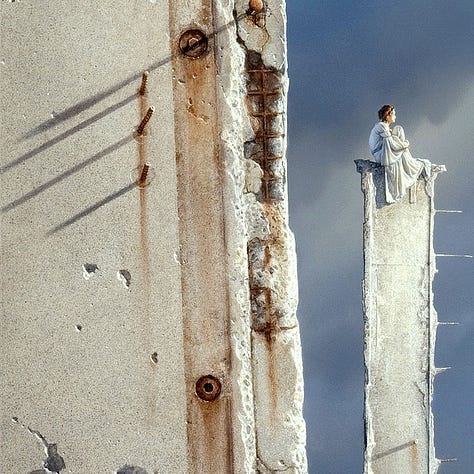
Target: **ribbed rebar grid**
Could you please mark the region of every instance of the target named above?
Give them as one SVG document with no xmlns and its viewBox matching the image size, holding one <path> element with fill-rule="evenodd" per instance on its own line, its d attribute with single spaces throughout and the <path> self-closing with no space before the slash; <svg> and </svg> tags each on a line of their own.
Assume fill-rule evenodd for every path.
<svg viewBox="0 0 474 474">
<path fill-rule="evenodd" d="M 249 114 L 251 122 L 255 135 L 249 158 L 258 163 L 262 170 L 262 184 L 260 200 L 267 203 L 284 200 L 284 188 L 285 174 L 283 164 L 283 148 L 284 126 L 282 106 L 282 99 L 281 74 L 274 69 L 266 67 L 258 53 L 251 51 L 247 55 L 246 72 L 248 76 L 247 90 Z"/>
</svg>

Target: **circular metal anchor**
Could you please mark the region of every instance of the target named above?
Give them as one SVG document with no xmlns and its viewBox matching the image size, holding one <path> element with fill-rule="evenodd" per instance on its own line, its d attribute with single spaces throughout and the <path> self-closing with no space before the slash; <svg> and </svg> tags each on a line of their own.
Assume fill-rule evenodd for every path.
<svg viewBox="0 0 474 474">
<path fill-rule="evenodd" d="M 216 400 L 219 396 L 221 392 L 221 384 L 219 380 L 215 377 L 211 375 L 207 375 L 201 377 L 196 383 L 196 395 L 201 399 L 208 402 Z"/>
<path fill-rule="evenodd" d="M 181 36 L 179 40 L 179 47 L 182 53 L 186 56 L 194 59 L 198 58 L 207 51 L 208 47 L 208 39 L 204 32 L 198 29 L 191 29 L 184 32 Z"/>
</svg>

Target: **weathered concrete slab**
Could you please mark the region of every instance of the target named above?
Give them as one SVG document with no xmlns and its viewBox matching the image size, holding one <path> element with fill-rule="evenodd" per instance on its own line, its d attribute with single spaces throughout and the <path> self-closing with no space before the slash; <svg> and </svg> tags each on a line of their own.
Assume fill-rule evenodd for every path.
<svg viewBox="0 0 474 474">
<path fill-rule="evenodd" d="M 364 275 L 363 288 L 365 331 L 365 362 L 366 368 L 365 413 L 366 437 L 365 472 L 370 474 L 411 473 L 435 473 L 439 465 L 435 457 L 433 422 L 431 407 L 435 372 L 434 353 L 437 319 L 433 305 L 432 282 L 436 271 L 433 247 L 433 187 L 436 174 L 429 180 L 418 179 L 416 192 L 391 205 L 385 204 L 383 167 L 372 162 L 357 160 L 357 167 L 362 176 L 362 189 L 364 193 Z"/>
<path fill-rule="evenodd" d="M 34 2 L 2 3 L 2 211 L 2 374 L 1 453 L 4 472 L 144 473 L 217 472 L 306 472 L 301 356 L 296 314 L 297 292 L 293 236 L 288 228 L 285 153 L 287 80 L 284 1 L 259 2 L 194 0 L 187 2 L 105 1 L 91 8 L 87 2 L 55 1 L 39 6 Z M 139 125 L 147 113 L 150 120 L 141 131 Z M 252 255 L 253 245 L 265 258 Z"/>
<path fill-rule="evenodd" d="M 85 2 L 2 2 L 2 122 L 2 302 L 2 472 L 29 472 L 40 468 L 46 456 L 40 443 L 12 417 L 44 436 L 48 443 L 55 443 L 68 472 L 112 472 L 126 465 L 143 467 L 149 472 L 187 472 L 187 464 L 181 304 L 178 225 L 170 53 L 166 3 L 105 1 L 92 7 Z M 142 116 L 145 103 L 156 106 L 144 145 L 139 145 L 132 135 Z M 135 186 L 136 168 L 150 162 L 150 184 L 142 189 Z M 136 95 L 144 70 L 150 71 L 147 96 Z"/>
</svg>

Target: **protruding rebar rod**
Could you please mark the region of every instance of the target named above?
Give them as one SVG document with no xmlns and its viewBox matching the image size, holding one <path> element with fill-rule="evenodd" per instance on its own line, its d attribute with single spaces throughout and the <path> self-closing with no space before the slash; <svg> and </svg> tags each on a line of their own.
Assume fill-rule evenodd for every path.
<svg viewBox="0 0 474 474">
<path fill-rule="evenodd" d="M 144 184 L 146 181 L 148 174 L 150 166 L 148 163 L 145 163 L 142 169 L 139 179 L 138 183 L 140 184 Z"/>
<path fill-rule="evenodd" d="M 154 106 L 150 106 L 144 117 L 139 125 L 137 129 L 137 135 L 141 136 L 142 135 L 147 124 L 151 118 L 154 112 Z"/>
<path fill-rule="evenodd" d="M 436 209 L 435 212 L 438 213 L 463 213 L 463 211 L 461 210 L 446 210 Z"/>
<path fill-rule="evenodd" d="M 149 73 L 148 71 L 144 71 L 142 77 L 141 85 L 138 92 L 141 96 L 145 95 L 147 86 L 147 84 Z"/>
<path fill-rule="evenodd" d="M 438 253 L 437 252 L 436 257 L 454 257 L 469 258 L 473 258 L 473 256 L 472 255 L 456 254 L 444 254 Z"/>
</svg>

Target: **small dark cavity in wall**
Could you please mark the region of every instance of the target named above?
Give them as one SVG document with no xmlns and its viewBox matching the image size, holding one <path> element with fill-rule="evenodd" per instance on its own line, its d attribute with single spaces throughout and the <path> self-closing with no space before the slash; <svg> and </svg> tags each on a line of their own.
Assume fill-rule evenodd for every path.
<svg viewBox="0 0 474 474">
<path fill-rule="evenodd" d="M 271 247 L 270 240 L 265 240 L 258 238 L 254 238 L 248 242 L 247 246 L 249 281 L 250 300 L 252 329 L 257 333 L 264 335 L 267 342 L 272 344 L 280 331 L 293 329 L 297 326 L 283 326 L 279 324 L 284 316 L 281 310 L 274 305 L 275 294 L 268 281 L 268 274 L 272 272 L 271 261 Z"/>
<path fill-rule="evenodd" d="M 128 270 L 122 269 L 117 272 L 117 279 L 122 282 L 125 288 L 129 289 L 131 284 L 131 274 Z"/>
<path fill-rule="evenodd" d="M 258 163 L 263 173 L 261 191 L 256 197 L 262 202 L 271 204 L 285 199 L 285 185 L 286 179 L 283 158 L 285 125 L 283 113 L 284 105 L 282 83 L 282 74 L 276 69 L 264 65 L 261 54 L 247 49 L 245 66 L 247 77 L 247 108 L 252 128 L 254 132 L 254 139 L 244 144 L 244 151 L 246 159 L 251 159 Z"/>
<path fill-rule="evenodd" d="M 82 269 L 83 267 L 83 275 L 84 279 L 88 280 L 94 276 L 98 269 L 98 267 L 96 264 L 86 263 L 84 263 Z"/>
<path fill-rule="evenodd" d="M 148 474 L 146 470 L 140 467 L 134 466 L 126 465 L 116 471 L 116 474 Z"/>
<path fill-rule="evenodd" d="M 267 280 L 266 273 L 270 260 L 269 242 L 256 238 L 248 242 L 249 282 L 252 322 L 252 328 L 253 330 L 264 334 L 268 342 L 272 342 L 275 333 L 278 329 L 278 319 L 272 304 L 272 290 L 266 284 Z"/>
<path fill-rule="evenodd" d="M 150 358 L 153 363 L 153 364 L 157 364 L 158 362 L 158 353 L 156 351 L 151 354 Z"/>
<path fill-rule="evenodd" d="M 47 457 L 42 464 L 42 469 L 38 469 L 30 472 L 29 474 L 44 474 L 42 473 L 59 474 L 66 466 L 64 460 L 60 454 L 58 453 L 57 444 L 47 442 L 46 438 L 38 431 L 34 430 L 20 422 L 17 417 L 13 417 L 12 422 L 16 423 L 33 435 L 43 448 Z"/>
</svg>

